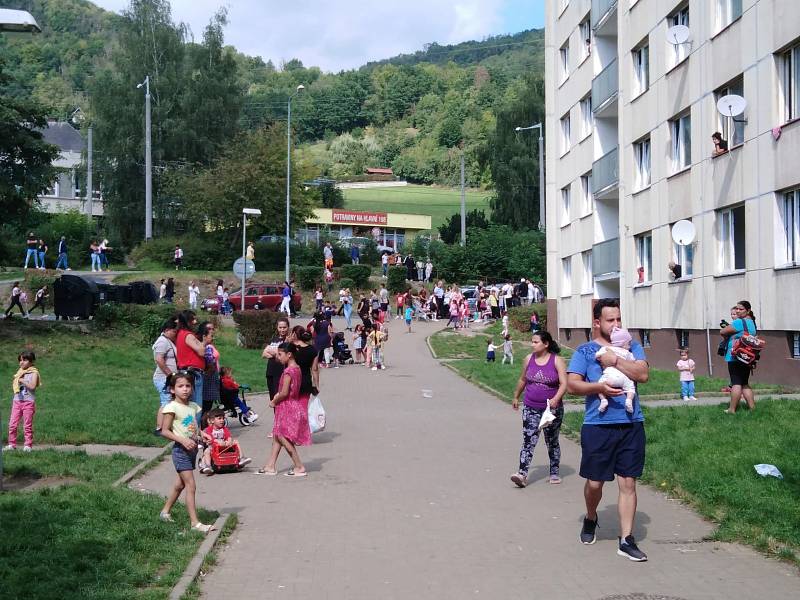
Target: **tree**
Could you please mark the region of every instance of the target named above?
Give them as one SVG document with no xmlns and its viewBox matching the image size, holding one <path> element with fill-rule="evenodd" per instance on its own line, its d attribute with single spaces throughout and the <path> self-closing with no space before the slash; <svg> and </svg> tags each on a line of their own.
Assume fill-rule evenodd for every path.
<svg viewBox="0 0 800 600">
<path fill-rule="evenodd" d="M 461 217 L 460 212 L 452 215 L 441 225 L 438 228 L 441 240 L 445 243 L 452 244 L 460 240 L 461 228 Z M 471 231 L 474 229 L 485 229 L 489 227 L 489 223 L 483 210 L 475 209 L 466 213 L 465 218 L 467 231 Z"/>
<path fill-rule="evenodd" d="M 57 175 L 57 170 L 52 164 L 59 154 L 59 150 L 56 146 L 46 143 L 40 130 L 47 126 L 46 116 L 42 107 L 32 100 L 23 98 L 15 99 L 5 93 L 6 86 L 11 82 L 11 78 L 6 74 L 4 61 L 0 60 L 0 208 L 5 222 L 22 221 L 36 201 L 38 195 L 51 186 Z"/>
<path fill-rule="evenodd" d="M 342 208 L 344 205 L 344 196 L 342 191 L 332 183 L 326 183 L 319 186 L 317 189 L 319 193 L 319 200 L 322 207 L 329 208 Z"/>
</svg>

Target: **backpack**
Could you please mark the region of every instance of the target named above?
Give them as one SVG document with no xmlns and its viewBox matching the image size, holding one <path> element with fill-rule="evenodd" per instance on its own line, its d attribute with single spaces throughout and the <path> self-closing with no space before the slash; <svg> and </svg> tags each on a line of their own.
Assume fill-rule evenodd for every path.
<svg viewBox="0 0 800 600">
<path fill-rule="evenodd" d="M 747 334 L 735 339 L 732 347 L 731 354 L 733 358 L 741 362 L 754 368 L 760 357 L 761 350 L 766 346 L 766 341 L 754 335 Z"/>
</svg>

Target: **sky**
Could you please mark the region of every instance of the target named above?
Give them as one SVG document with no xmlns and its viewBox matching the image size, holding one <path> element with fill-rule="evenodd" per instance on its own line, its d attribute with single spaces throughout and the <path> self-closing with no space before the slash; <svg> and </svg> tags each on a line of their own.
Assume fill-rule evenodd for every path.
<svg viewBox="0 0 800 600">
<path fill-rule="evenodd" d="M 544 27 L 544 0 L 384 0 L 367 2 L 355 0 L 233 0 L 171 0 L 173 21 L 186 23 L 199 42 L 205 25 L 220 7 L 227 7 L 229 23 L 225 31 L 226 42 L 246 54 L 272 60 L 275 65 L 296 57 L 307 66 L 316 66 L 331 72 L 359 67 L 369 61 L 378 60 L 422 49 L 424 44 L 436 41 L 442 45 Z M 93 0 L 96 5 L 119 13 L 129 5 L 128 0 Z"/>
</svg>

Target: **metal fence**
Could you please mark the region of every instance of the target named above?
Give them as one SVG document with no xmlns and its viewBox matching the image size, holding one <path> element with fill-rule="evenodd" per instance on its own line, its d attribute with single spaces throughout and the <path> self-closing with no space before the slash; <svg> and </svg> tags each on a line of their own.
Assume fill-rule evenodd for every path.
<svg viewBox="0 0 800 600">
<path fill-rule="evenodd" d="M 605 67 L 592 81 L 592 108 L 595 113 L 602 109 L 607 102 L 618 95 L 619 87 L 618 60 L 614 59 L 610 64 Z"/>
</svg>

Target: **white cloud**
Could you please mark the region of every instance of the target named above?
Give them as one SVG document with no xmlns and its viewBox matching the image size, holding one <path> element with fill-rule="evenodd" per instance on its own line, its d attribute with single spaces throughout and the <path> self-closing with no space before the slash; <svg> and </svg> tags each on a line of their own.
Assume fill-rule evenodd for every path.
<svg viewBox="0 0 800 600">
<path fill-rule="evenodd" d="M 371 61 L 421 49 L 424 44 L 435 41 L 441 44 L 455 43 L 504 32 L 502 12 L 508 0 L 393 0 L 366 2 L 351 0 L 297 0 L 293 3 L 281 0 L 172 0 L 173 19 L 188 24 L 198 41 L 206 24 L 220 6 L 227 5 L 229 22 L 225 41 L 248 55 L 259 55 L 276 63 L 294 58 L 301 59 L 306 66 L 316 65 L 327 71 L 354 68 Z M 127 0 L 95 0 L 96 4 L 109 9 L 119 11 L 127 6 Z"/>
</svg>

